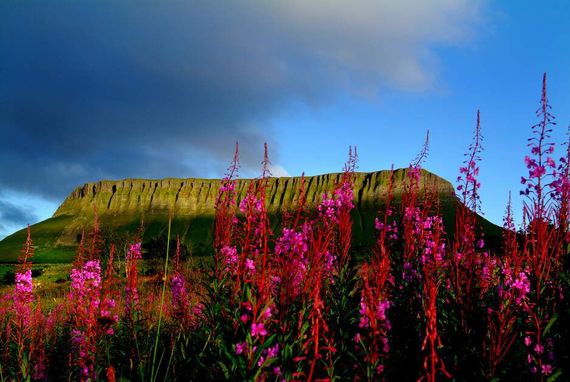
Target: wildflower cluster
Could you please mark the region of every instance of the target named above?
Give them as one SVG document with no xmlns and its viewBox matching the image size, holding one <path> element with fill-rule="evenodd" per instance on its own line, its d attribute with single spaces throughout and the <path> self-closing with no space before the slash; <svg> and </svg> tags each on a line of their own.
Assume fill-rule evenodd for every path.
<svg viewBox="0 0 570 382">
<path fill-rule="evenodd" d="M 83 267 L 71 269 L 71 288 L 70 301 L 72 301 L 72 309 L 73 328 L 71 331 L 73 350 L 74 364 L 79 367 L 81 379 L 86 380 L 95 377 L 95 373 L 97 348 L 97 320 L 100 308 L 101 286 L 101 270 L 99 260 L 91 260 L 84 263 Z"/>
<path fill-rule="evenodd" d="M 177 237 L 177 241 L 176 252 L 173 260 L 174 266 L 174 273 L 171 277 L 170 284 L 172 298 L 171 309 L 173 318 L 180 323 L 183 329 L 189 321 L 189 309 L 190 305 L 188 288 L 186 278 L 182 270 L 181 255 L 181 245 L 179 237 Z"/>
<path fill-rule="evenodd" d="M 493 242 L 501 237 L 482 235 L 479 198 L 482 139 L 479 112 L 472 142 L 459 169 L 457 197 L 440 204 L 438 186 L 422 168 L 428 152 L 429 132 L 421 152 L 407 168 L 378 174 L 377 187 L 385 196 L 375 218 L 361 201 L 355 201 L 355 185 L 370 185 L 370 176 L 356 173 L 357 154 L 351 147 L 344 171 L 318 201 L 307 197 L 305 178 L 272 182 L 266 145 L 261 177 L 250 181 L 237 181 L 238 149 L 217 193 L 213 231 L 213 265 L 208 259 L 193 257 L 189 241 L 177 237 L 174 258 L 170 265 L 170 231 L 185 234 L 169 223 L 164 266 L 159 271 L 155 259 L 143 258 L 142 232 L 135 236 L 126 235 L 120 245 L 111 244 L 96 220 L 88 243 L 83 234 L 69 280 L 61 279 L 56 292 L 43 290 L 33 276 L 31 261 L 34 250 L 30 229 L 6 295 L 0 297 L 0 380 L 48 380 L 59 378 L 74 380 L 186 380 L 189 375 L 198 380 L 321 380 L 410 380 L 436 382 L 440 380 L 567 379 L 569 305 L 565 298 L 569 291 L 568 246 L 570 146 L 557 164 L 554 160 L 554 143 L 549 143 L 553 120 L 547 100 L 545 76 L 538 124 L 534 126 L 526 163 L 524 223 L 517 232 L 509 196 L 500 246 Z M 299 188 L 286 204 L 287 211 L 267 211 L 279 186 Z M 144 253 L 154 252 L 150 245 Z"/>
</svg>

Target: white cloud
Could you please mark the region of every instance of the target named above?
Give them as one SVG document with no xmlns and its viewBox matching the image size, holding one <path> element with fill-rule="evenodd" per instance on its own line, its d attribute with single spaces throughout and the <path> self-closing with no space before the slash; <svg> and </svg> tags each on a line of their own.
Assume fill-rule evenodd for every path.
<svg viewBox="0 0 570 382">
<path fill-rule="evenodd" d="M 282 48 L 297 52 L 305 63 L 317 62 L 319 71 L 357 88 L 369 88 L 375 91 L 387 83 L 405 89 L 420 90 L 431 88 L 437 76 L 436 57 L 433 48 L 439 45 L 462 43 L 471 39 L 481 18 L 482 6 L 481 1 L 465 0 L 360 0 L 353 1 L 332 0 L 286 0 L 260 3 L 256 1 L 250 2 L 268 13 L 264 16 L 274 24 L 271 28 L 289 44 Z"/>
<path fill-rule="evenodd" d="M 269 168 L 270 172 L 273 177 L 289 177 L 291 176 L 287 170 L 285 168 L 278 164 L 274 164 L 272 163 Z"/>
</svg>

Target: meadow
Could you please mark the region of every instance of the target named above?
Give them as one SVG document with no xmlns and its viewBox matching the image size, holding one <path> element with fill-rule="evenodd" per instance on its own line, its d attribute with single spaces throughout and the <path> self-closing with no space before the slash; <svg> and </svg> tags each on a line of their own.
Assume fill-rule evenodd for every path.
<svg viewBox="0 0 570 382">
<path fill-rule="evenodd" d="M 444 226 L 436 190 L 420 183 L 420 169 L 428 153 L 429 140 L 409 166 L 402 198 L 396 204 L 389 186 L 384 207 L 375 218 L 374 244 L 368 253 L 356 255 L 353 249 L 353 181 L 358 159 L 356 149 L 352 149 L 334 192 L 324 193 L 316 209 L 307 208 L 303 181 L 295 208 L 283 213 L 278 228 L 271 224 L 266 207 L 266 189 L 270 171 L 267 147 L 260 177 L 250 184 L 247 194 L 238 201 L 235 185 L 239 167 L 238 148 L 218 191 L 215 213 L 212 257 L 195 257 L 170 231 L 170 222 L 163 257 L 149 258 L 142 241 L 144 224 L 122 243 L 109 243 L 96 221 L 91 232 L 83 237 L 71 264 L 34 264 L 34 233 L 30 228 L 17 265 L 0 265 L 0 381 L 80 380 L 85 381 L 229 380 L 266 381 L 380 381 L 509 381 L 524 380 L 549 381 L 570 379 L 569 338 L 570 305 L 567 300 L 570 278 L 568 261 L 570 204 L 570 145 L 565 142 L 558 157 L 549 136 L 555 124 L 547 100 L 545 76 L 537 124 L 530 129 L 529 153 L 524 159 L 529 172 L 521 178 L 524 224 L 515 227 L 511 202 L 505 208 L 503 239 L 499 249 L 489 247 L 476 217 L 480 207 L 478 177 L 483 145 L 478 113 L 472 141 L 458 170 L 457 207 L 453 231 Z"/>
</svg>

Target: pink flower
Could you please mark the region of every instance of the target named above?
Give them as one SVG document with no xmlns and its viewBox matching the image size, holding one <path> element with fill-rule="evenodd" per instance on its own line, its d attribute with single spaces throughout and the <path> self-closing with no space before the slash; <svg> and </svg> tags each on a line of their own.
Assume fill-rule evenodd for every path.
<svg viewBox="0 0 570 382">
<path fill-rule="evenodd" d="M 262 200 L 257 198 L 254 194 L 250 193 L 248 193 L 244 199 L 240 202 L 239 207 L 240 211 L 244 213 L 250 209 L 250 207 L 253 211 L 257 212 L 261 212 L 263 209 L 263 202 Z"/>
<path fill-rule="evenodd" d="M 189 310 L 189 306 L 188 293 L 186 286 L 186 281 L 184 277 L 180 272 L 176 272 L 171 280 L 172 306 L 171 308 L 173 316 L 179 321 L 184 321 L 187 316 Z"/>
<path fill-rule="evenodd" d="M 23 272 L 17 272 L 15 276 L 15 290 L 16 294 L 24 295 L 33 293 L 32 275 L 31 268 Z"/>
<path fill-rule="evenodd" d="M 384 223 L 382 222 L 377 218 L 375 218 L 375 227 L 378 231 L 382 231 L 384 228 Z"/>
<path fill-rule="evenodd" d="M 524 343 L 526 346 L 530 346 L 532 342 L 531 338 L 528 335 L 526 338 L 525 336 Z"/>
<path fill-rule="evenodd" d="M 363 297 L 362 296 L 360 304 L 360 308 L 359 312 L 361 315 L 365 315 L 366 313 L 366 307 L 367 307 Z"/>
<path fill-rule="evenodd" d="M 232 273 L 236 271 L 238 261 L 238 257 L 237 250 L 235 246 L 224 246 L 221 250 L 220 252 L 224 260 L 225 266 L 225 270 Z"/>
<path fill-rule="evenodd" d="M 243 342 L 236 344 L 236 349 L 235 351 L 237 355 L 239 355 L 243 353 L 247 350 L 247 346 L 246 342 Z"/>
<path fill-rule="evenodd" d="M 283 228 L 282 236 L 277 240 L 275 248 L 275 252 L 281 255 L 289 252 L 298 255 L 302 256 L 308 251 L 308 247 L 306 234 L 305 229 L 301 232 L 295 232 L 293 229 Z"/>
<path fill-rule="evenodd" d="M 542 176 L 546 173 L 544 166 L 536 166 L 533 170 L 529 172 L 531 178 L 538 178 Z"/>
<path fill-rule="evenodd" d="M 245 261 L 245 265 L 248 270 L 255 271 L 255 264 L 253 260 L 249 258 L 248 257 Z"/>
<path fill-rule="evenodd" d="M 408 169 L 408 177 L 412 180 L 413 180 L 417 183 L 419 183 L 421 174 L 421 169 L 419 165 L 414 166 L 410 165 Z"/>
<path fill-rule="evenodd" d="M 258 323 L 260 324 L 254 323 L 252 323 L 251 330 L 251 335 L 254 337 L 267 335 L 267 331 L 265 328 L 263 323 Z"/>
<path fill-rule="evenodd" d="M 527 295 L 530 291 L 530 281 L 527 276 L 525 272 L 520 272 L 517 278 L 512 282 L 511 286 L 515 291 L 515 301 L 518 306 L 525 300 Z"/>
<path fill-rule="evenodd" d="M 269 347 L 267 350 L 267 351 L 266 355 L 268 359 L 275 358 L 278 356 L 279 350 L 279 344 L 275 344 L 273 347 Z"/>
<path fill-rule="evenodd" d="M 384 321 L 386 320 L 386 312 L 389 308 L 390 306 L 390 302 L 388 301 L 378 301 L 377 306 L 377 311 L 376 313 L 377 319 Z"/>
<path fill-rule="evenodd" d="M 132 244 L 129 248 L 127 255 L 127 258 L 130 259 L 140 259 L 142 258 L 141 249 L 141 244 L 140 242 L 138 243 Z"/>
<path fill-rule="evenodd" d="M 72 307 L 72 315 L 74 327 L 72 329 L 72 341 L 74 345 L 75 355 L 77 364 L 82 368 L 82 377 L 93 377 L 96 349 L 96 339 L 92 333 L 97 324 L 97 316 L 99 313 L 112 319 L 110 310 L 114 307 L 114 300 L 109 298 L 101 301 L 101 270 L 99 260 L 90 260 L 85 263 L 79 268 L 72 269 L 71 276 L 71 284 L 72 290 L 70 296 Z M 101 303 L 103 304 L 100 310 Z"/>
<path fill-rule="evenodd" d="M 369 324 L 369 318 L 365 316 L 360 317 L 359 326 L 361 328 L 368 328 Z"/>
<path fill-rule="evenodd" d="M 336 256 L 330 251 L 326 251 L 324 255 L 325 261 L 325 270 L 327 275 L 332 282 L 332 272 L 334 269 L 334 265 L 336 260 Z"/>
<path fill-rule="evenodd" d="M 542 354 L 544 350 L 544 348 L 541 344 L 537 344 L 534 349 L 534 351 L 538 354 Z"/>
<path fill-rule="evenodd" d="M 228 178 L 224 178 L 219 190 L 220 193 L 224 193 L 226 192 L 230 193 L 234 191 L 235 189 L 235 183 Z"/>
<path fill-rule="evenodd" d="M 263 312 L 262 317 L 262 318 L 266 320 L 270 318 L 271 318 L 272 315 L 271 308 L 269 307 Z"/>
<path fill-rule="evenodd" d="M 338 207 L 341 209 L 345 208 L 349 210 L 354 208 L 353 199 L 354 198 L 353 194 L 352 185 L 349 183 L 343 183 L 340 188 L 339 188 L 333 193 L 336 197 Z"/>
<path fill-rule="evenodd" d="M 553 370 L 552 366 L 548 364 L 544 364 L 541 366 L 542 370 L 542 374 L 544 375 L 548 375 L 552 374 Z"/>
</svg>

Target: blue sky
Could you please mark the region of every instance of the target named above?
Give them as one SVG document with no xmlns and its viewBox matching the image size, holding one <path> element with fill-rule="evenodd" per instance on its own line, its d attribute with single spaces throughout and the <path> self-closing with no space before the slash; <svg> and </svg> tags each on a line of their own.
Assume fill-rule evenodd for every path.
<svg viewBox="0 0 570 382">
<path fill-rule="evenodd" d="M 529 1 L 408 0 L 404 1 L 229 1 L 223 5 L 199 0 L 188 2 L 96 2 L 92 1 L 56 3 L 3 1 L 0 5 L 0 229 L 0 238 L 27 224 L 46 219 L 73 188 L 88 181 L 134 177 L 220 177 L 231 158 L 234 141 L 240 140 L 244 176 L 255 176 L 263 153 L 263 142 L 269 142 L 275 175 L 317 174 L 341 170 L 349 144 L 358 146 L 361 172 L 406 166 L 420 149 L 427 129 L 431 136 L 430 154 L 424 167 L 453 182 L 475 126 L 476 109 L 480 109 L 485 149 L 481 166 L 482 210 L 491 221 L 500 224 L 509 190 L 513 191 L 517 211 L 520 175 L 525 175 L 526 140 L 536 119 L 543 71 L 548 73 L 550 101 L 558 123 L 553 139 L 562 144 L 570 118 L 570 22 L 570 2 L 559 0 L 539 4 Z"/>
</svg>

